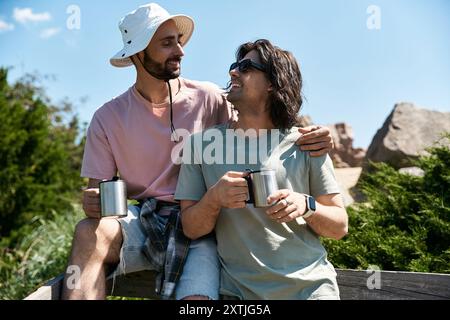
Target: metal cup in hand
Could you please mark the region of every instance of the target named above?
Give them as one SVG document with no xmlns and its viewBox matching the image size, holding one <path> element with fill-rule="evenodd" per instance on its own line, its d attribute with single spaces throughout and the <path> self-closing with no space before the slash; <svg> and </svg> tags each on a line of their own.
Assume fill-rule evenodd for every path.
<svg viewBox="0 0 450 320">
<path fill-rule="evenodd" d="M 101 216 L 104 217 L 116 216 L 121 217 L 127 216 L 128 211 L 127 206 L 127 195 L 126 186 L 125 182 L 117 177 L 113 177 L 112 180 L 104 180 L 99 183 L 100 196 L 101 208 Z"/>
<path fill-rule="evenodd" d="M 272 194 L 279 189 L 276 178 L 275 170 L 269 169 L 263 169 L 258 171 L 246 170 L 250 173 L 245 177 L 246 178 L 249 191 L 249 200 L 246 201 L 246 203 L 254 204 L 255 207 L 268 207 L 272 205 L 272 204 L 267 203 L 267 198 Z"/>
</svg>

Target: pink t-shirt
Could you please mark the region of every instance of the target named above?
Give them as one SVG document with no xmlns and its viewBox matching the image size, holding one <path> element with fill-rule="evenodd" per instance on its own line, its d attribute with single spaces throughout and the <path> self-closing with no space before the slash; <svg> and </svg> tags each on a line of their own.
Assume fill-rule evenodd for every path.
<svg viewBox="0 0 450 320">
<path fill-rule="evenodd" d="M 170 140 L 171 135 L 170 124 L 170 110 L 169 103 L 155 105 L 144 99 L 133 85 L 126 92 L 106 103 L 96 111 L 88 129 L 81 172 L 81 176 L 96 179 L 110 179 L 119 173 L 121 178 L 125 180 L 129 199 L 142 199 L 148 197 L 155 197 L 160 200 L 173 201 L 173 197 L 176 187 L 180 166 L 171 160 L 182 148 L 183 139 L 177 143 Z M 180 90 L 173 98 L 173 123 L 178 132 L 182 129 L 181 135 L 197 132 L 214 125 L 227 122 L 232 114 L 230 106 L 220 89 L 212 83 L 195 81 L 180 78 Z"/>
</svg>

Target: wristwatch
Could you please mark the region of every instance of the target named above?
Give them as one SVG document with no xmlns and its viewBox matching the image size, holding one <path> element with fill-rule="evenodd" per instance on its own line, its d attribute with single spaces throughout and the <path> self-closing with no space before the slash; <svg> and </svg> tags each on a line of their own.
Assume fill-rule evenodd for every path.
<svg viewBox="0 0 450 320">
<path fill-rule="evenodd" d="M 313 215 L 316 211 L 316 203 L 314 197 L 307 195 L 305 195 L 306 205 L 306 211 L 302 216 L 303 218 L 307 218 Z"/>
</svg>

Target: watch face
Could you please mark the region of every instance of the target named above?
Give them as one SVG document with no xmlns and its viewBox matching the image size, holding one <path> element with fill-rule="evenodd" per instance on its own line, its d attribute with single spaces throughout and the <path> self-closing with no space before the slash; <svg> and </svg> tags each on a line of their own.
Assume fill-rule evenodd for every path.
<svg viewBox="0 0 450 320">
<path fill-rule="evenodd" d="M 314 198 L 310 196 L 309 198 L 308 196 L 308 200 L 309 208 L 310 210 L 315 211 L 316 209 L 315 200 Z"/>
</svg>

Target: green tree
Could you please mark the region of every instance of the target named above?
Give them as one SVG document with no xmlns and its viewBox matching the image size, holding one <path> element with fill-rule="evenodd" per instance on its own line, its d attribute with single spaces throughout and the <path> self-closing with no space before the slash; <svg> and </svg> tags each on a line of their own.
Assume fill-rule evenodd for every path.
<svg viewBox="0 0 450 320">
<path fill-rule="evenodd" d="M 53 106 L 45 95 L 43 89 L 37 85 L 37 78 L 33 76 L 26 76 L 12 85 L 8 84 L 7 80 L 8 70 L 0 67 L 0 220 L 0 237 L 10 236 L 12 246 L 19 236 L 14 230 L 20 227 L 21 233 L 26 232 L 26 227 L 33 228 L 32 223 L 37 217 L 44 218 L 51 217 L 54 213 L 65 214 L 73 213 L 73 207 L 71 201 L 82 185 L 82 180 L 79 176 L 82 151 L 83 147 L 83 139 L 77 142 L 80 131 L 78 118 L 70 113 L 70 104 L 64 103 L 62 107 Z M 63 121 L 66 116 L 72 117 L 67 121 Z"/>
<path fill-rule="evenodd" d="M 421 272 L 450 272 L 450 150 L 449 145 L 450 133 L 443 136 L 442 143 L 429 149 L 429 155 L 421 157 L 415 164 L 424 171 L 424 176 L 420 177 L 401 173 L 384 163 L 372 164 L 374 170 L 362 176 L 359 186 L 366 197 L 367 202 L 348 208 L 349 220 L 349 235 L 339 241 L 324 239 L 323 241 L 329 253 L 329 259 L 338 267 L 345 268 L 364 269 L 371 265 L 376 265 L 385 270 L 399 270 Z"/>
</svg>

